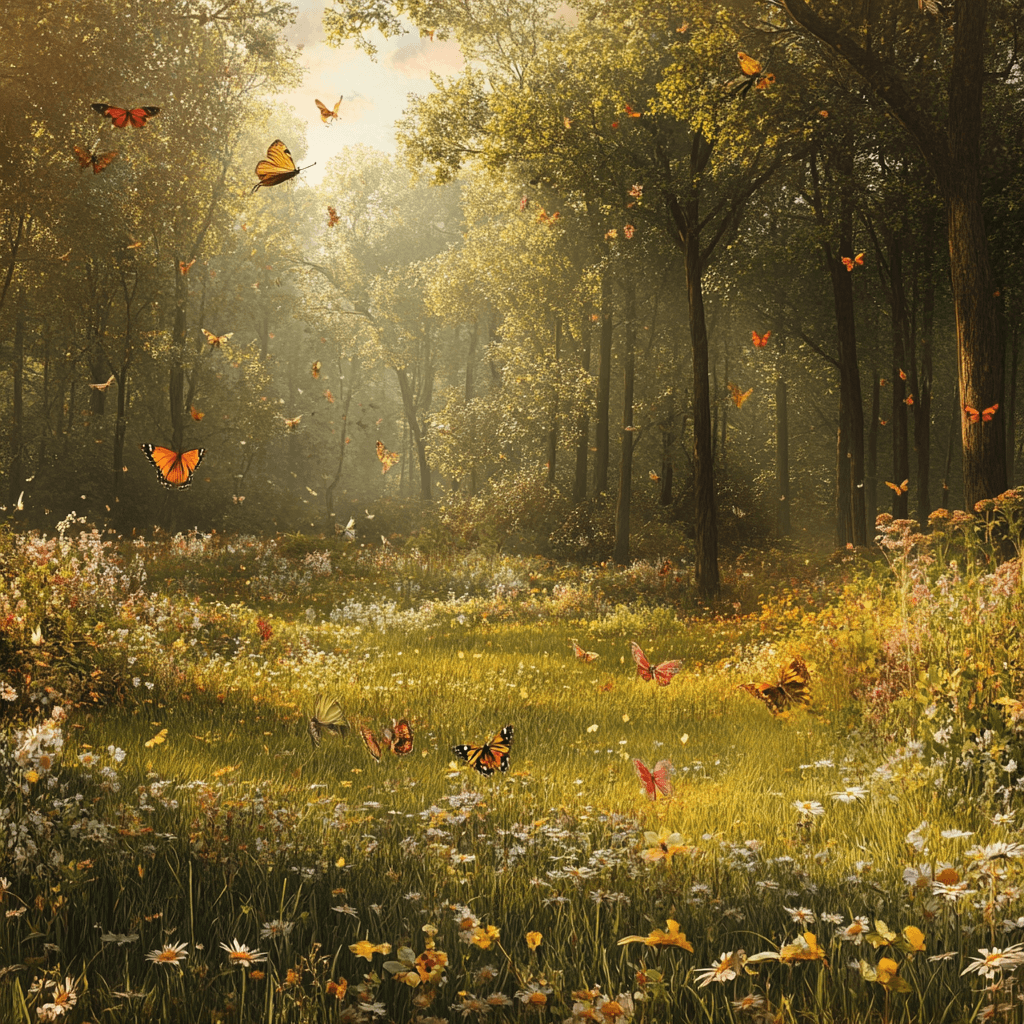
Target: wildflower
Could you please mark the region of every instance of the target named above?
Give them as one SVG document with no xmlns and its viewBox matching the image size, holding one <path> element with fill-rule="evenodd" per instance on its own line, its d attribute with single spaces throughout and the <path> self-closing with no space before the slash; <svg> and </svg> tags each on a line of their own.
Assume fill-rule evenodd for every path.
<svg viewBox="0 0 1024 1024">
<path fill-rule="evenodd" d="M 526 941 L 530 950 L 536 950 L 542 942 L 542 933 L 537 931 L 531 931 L 526 934 Z"/>
<path fill-rule="evenodd" d="M 330 910 L 351 916 L 358 919 L 358 911 L 353 907 L 347 904 L 334 907 Z"/>
<path fill-rule="evenodd" d="M 532 982 L 523 989 L 515 992 L 515 998 L 519 999 L 524 1004 L 535 1008 L 542 1009 L 547 1003 L 547 997 L 554 990 L 549 986 L 540 984 L 539 982 Z"/>
<path fill-rule="evenodd" d="M 851 803 L 863 800 L 868 796 L 868 790 L 859 786 L 847 786 L 841 791 L 831 794 L 832 799 L 838 802 Z"/>
<path fill-rule="evenodd" d="M 478 927 L 474 929 L 470 942 L 482 949 L 488 949 L 500 938 L 500 930 L 495 926 L 489 925 L 485 927 Z"/>
<path fill-rule="evenodd" d="M 806 932 L 797 937 L 794 942 L 783 946 L 779 951 L 778 957 L 781 963 L 792 963 L 803 960 L 826 959 L 824 952 L 818 945 L 816 937 L 813 933 Z"/>
<path fill-rule="evenodd" d="M 647 862 L 652 863 L 663 859 L 668 864 L 676 854 L 686 854 L 692 851 L 692 847 L 685 845 L 680 834 L 676 832 L 670 833 L 665 830 L 659 833 L 648 831 L 644 833 L 644 840 L 650 844 L 650 848 L 643 851 L 642 858 Z"/>
<path fill-rule="evenodd" d="M 613 1000 L 596 1001 L 595 1005 L 603 1020 L 614 1022 L 620 1019 L 625 1019 L 632 1015 L 633 1009 L 632 997 L 627 993 L 621 993 Z"/>
<path fill-rule="evenodd" d="M 802 907 L 796 908 L 784 907 L 783 908 L 790 916 L 792 921 L 797 924 L 806 925 L 815 922 L 815 913 L 808 908 Z"/>
<path fill-rule="evenodd" d="M 740 999 L 731 1001 L 732 1009 L 738 1012 L 748 1011 L 752 1012 L 763 1007 L 765 1001 L 763 996 L 751 994 L 748 994 Z"/>
<path fill-rule="evenodd" d="M 187 942 L 176 944 L 166 944 L 160 949 L 153 950 L 145 955 L 145 959 L 156 964 L 181 967 L 183 960 L 189 955 L 186 951 Z"/>
<path fill-rule="evenodd" d="M 327 983 L 326 990 L 326 995 L 329 997 L 333 995 L 339 1000 L 344 1000 L 347 992 L 348 983 L 346 979 L 341 976 L 337 983 L 332 980 Z"/>
<path fill-rule="evenodd" d="M 820 816 L 824 814 L 825 810 L 822 804 L 816 801 L 794 801 L 791 806 L 798 811 L 803 817 L 809 817 Z"/>
<path fill-rule="evenodd" d="M 373 944 L 366 940 L 362 940 L 349 946 L 350 951 L 357 957 L 362 957 L 369 961 L 372 961 L 372 955 L 376 953 L 386 955 L 390 953 L 392 948 L 391 943 Z"/>
<path fill-rule="evenodd" d="M 720 958 L 710 968 L 706 968 L 695 976 L 695 980 L 699 981 L 699 987 L 705 987 L 713 982 L 723 983 L 733 980 L 737 977 L 738 971 L 742 969 L 742 964 L 745 957 L 744 951 L 741 950 L 735 953 L 731 952 L 721 954 Z"/>
<path fill-rule="evenodd" d="M 290 934 L 294 926 L 294 922 L 284 921 L 279 919 L 263 923 L 260 934 L 260 938 L 287 938 Z"/>
<path fill-rule="evenodd" d="M 974 972 L 988 979 L 993 979 L 999 973 L 1005 970 L 1012 970 L 1024 962 L 1024 945 L 1016 944 L 1004 949 L 994 948 L 990 950 L 986 948 L 979 949 L 980 957 L 975 959 L 961 972 L 961 976 Z"/>
<path fill-rule="evenodd" d="M 63 984 L 58 984 L 53 993 L 51 1002 L 37 1008 L 37 1013 L 41 1020 L 46 1021 L 53 1020 L 57 1017 L 69 1012 L 77 1002 L 77 994 L 74 989 L 74 983 L 70 977 L 66 977 Z"/>
<path fill-rule="evenodd" d="M 903 938 L 909 952 L 922 952 L 926 951 L 923 932 L 914 926 L 906 926 L 902 932 Z"/>
<path fill-rule="evenodd" d="M 495 992 L 488 995 L 485 1000 L 486 1004 L 490 1007 L 505 1007 L 513 1005 L 512 1000 L 500 992 Z"/>
<path fill-rule="evenodd" d="M 984 846 L 975 846 L 966 851 L 966 856 L 970 857 L 985 865 L 1000 861 L 1019 858 L 1024 854 L 1024 845 L 1017 843 L 997 842 Z"/>
<path fill-rule="evenodd" d="M 839 914 L 825 912 L 820 915 L 820 920 L 824 923 L 837 925 L 841 925 L 843 921 L 843 915 Z"/>
<path fill-rule="evenodd" d="M 450 1009 L 461 1012 L 464 1019 L 472 1013 L 477 1013 L 481 1018 L 491 1012 L 491 1007 L 483 1000 L 468 992 L 459 1003 L 451 1004 Z"/>
<path fill-rule="evenodd" d="M 235 938 L 231 944 L 220 943 L 220 947 L 227 952 L 229 964 L 247 968 L 256 963 L 264 962 L 268 955 L 257 950 L 250 950 L 248 946 L 240 943 Z"/>
<path fill-rule="evenodd" d="M 655 928 L 648 936 L 632 935 L 619 940 L 617 945 L 622 945 L 634 942 L 642 942 L 648 946 L 676 946 L 692 953 L 694 949 L 691 943 L 687 940 L 686 935 L 679 930 L 678 921 L 667 919 L 667 932 Z"/>
<path fill-rule="evenodd" d="M 858 916 L 853 919 L 850 924 L 844 928 L 837 929 L 836 936 L 842 940 L 852 942 L 856 945 L 860 945 L 869 927 L 869 918 L 862 916 Z"/>
</svg>

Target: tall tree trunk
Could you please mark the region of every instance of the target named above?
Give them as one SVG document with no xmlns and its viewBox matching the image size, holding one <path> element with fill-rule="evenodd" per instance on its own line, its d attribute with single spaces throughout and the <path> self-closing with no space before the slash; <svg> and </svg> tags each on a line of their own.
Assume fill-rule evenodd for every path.
<svg viewBox="0 0 1024 1024">
<path fill-rule="evenodd" d="M 923 299 L 921 353 L 920 366 L 914 366 L 914 377 L 917 382 L 914 410 L 914 441 L 917 465 L 917 517 L 922 528 L 926 528 L 931 511 L 930 478 L 933 359 L 932 335 L 934 322 L 935 281 L 930 271 Z M 910 345 L 917 345 L 913 338 Z"/>
<path fill-rule="evenodd" d="M 848 544 L 856 544 L 853 517 L 851 455 L 851 418 L 849 412 L 849 396 L 847 391 L 840 388 L 836 459 L 835 542 L 837 547 L 844 547 Z"/>
<path fill-rule="evenodd" d="M 660 424 L 662 433 L 662 446 L 659 489 L 659 504 L 663 506 L 671 506 L 673 499 L 673 488 L 674 468 L 671 449 L 674 441 L 673 429 L 675 420 L 675 396 L 671 394 L 667 398 L 673 405 L 672 414 Z"/>
<path fill-rule="evenodd" d="M 594 462 L 593 494 L 597 498 L 608 491 L 608 471 L 610 456 L 609 412 L 613 326 L 613 313 L 611 271 L 605 270 L 602 275 L 601 288 L 601 322 L 597 392 L 596 427 L 596 452 Z"/>
<path fill-rule="evenodd" d="M 577 418 L 577 432 L 576 457 L 572 498 L 574 506 L 581 504 L 586 500 L 589 451 L 589 415 L 586 406 Z M 589 374 L 591 358 L 591 331 L 589 315 L 591 307 L 589 303 L 585 306 L 583 323 L 581 329 L 580 366 L 585 373 Z"/>
<path fill-rule="evenodd" d="M 871 419 L 868 430 L 868 442 L 866 456 L 866 477 L 865 482 L 867 519 L 873 536 L 878 510 L 878 466 L 877 453 L 880 422 L 880 377 L 877 369 L 872 369 L 872 396 Z"/>
<path fill-rule="evenodd" d="M 945 459 L 942 491 L 943 495 L 941 507 L 948 510 L 950 503 L 950 495 L 949 480 L 951 469 L 954 438 L 957 434 L 957 427 L 963 417 L 962 412 L 957 402 L 959 391 L 959 382 L 954 385 L 953 398 L 953 407 Z"/>
<path fill-rule="evenodd" d="M 338 454 L 338 460 L 334 477 L 325 490 L 325 505 L 328 516 L 334 516 L 334 492 L 341 479 L 347 447 L 348 429 L 348 418 L 359 360 L 359 356 L 356 354 L 351 357 L 349 373 L 342 378 L 347 378 L 349 383 L 347 389 L 344 393 L 341 414 L 342 431 Z"/>
<path fill-rule="evenodd" d="M 24 409 L 23 388 L 25 319 L 23 295 L 19 287 L 15 294 L 16 307 L 13 352 L 13 399 L 10 446 L 12 455 L 8 470 L 8 501 L 11 505 L 16 502 L 23 488 L 25 475 L 24 468 Z"/>
<path fill-rule="evenodd" d="M 788 538 L 791 533 L 791 501 L 789 451 L 788 393 L 783 354 L 779 354 L 776 365 L 775 403 L 776 407 L 776 470 L 777 504 L 776 528 L 778 538 Z"/>
<path fill-rule="evenodd" d="M 633 442 L 633 405 L 635 366 L 636 322 L 636 288 L 634 280 L 629 280 L 625 287 L 625 327 L 623 361 L 623 389 L 622 430 L 613 558 L 617 564 L 626 565 L 629 561 Z"/>
<path fill-rule="evenodd" d="M 556 318 L 554 336 L 554 359 L 553 368 L 554 382 L 552 386 L 552 395 L 549 406 L 549 424 L 546 441 L 547 467 L 547 482 L 549 486 L 554 486 L 556 479 L 556 464 L 558 445 L 558 421 L 559 409 L 558 388 L 560 365 L 560 360 L 562 325 L 560 318 Z"/>
<path fill-rule="evenodd" d="M 184 419 L 185 400 L 184 395 L 184 361 L 186 346 L 186 334 L 188 299 L 188 287 L 187 276 L 181 273 L 178 266 L 178 261 L 174 261 L 175 288 L 174 297 L 174 313 L 172 343 L 173 354 L 169 382 L 170 412 L 172 428 L 172 447 L 179 452 L 183 449 L 185 424 Z"/>
<path fill-rule="evenodd" d="M 901 243 L 897 240 L 890 245 L 890 287 L 892 350 L 891 373 L 892 392 L 893 482 L 902 489 L 902 482 L 909 478 L 909 446 L 907 397 L 911 397 L 906 386 L 905 366 L 909 365 L 906 356 L 905 319 L 906 315 L 905 296 L 902 275 L 902 258 Z M 909 492 L 902 490 L 893 492 L 892 514 L 895 519 L 907 519 L 909 506 Z"/>
<path fill-rule="evenodd" d="M 1020 345 L 1020 320 L 1015 319 L 1011 333 L 1011 354 L 1010 377 L 1008 391 L 1006 437 L 1007 461 L 1007 481 L 1009 487 L 1013 487 L 1015 478 L 1016 434 L 1016 414 L 1018 379 L 1018 368 Z"/>
<path fill-rule="evenodd" d="M 426 433 L 418 422 L 412 388 L 409 381 L 405 367 L 396 370 L 401 393 L 406 420 L 417 455 L 420 477 L 420 498 L 425 501 L 432 501 L 431 472 L 426 455 Z"/>
</svg>

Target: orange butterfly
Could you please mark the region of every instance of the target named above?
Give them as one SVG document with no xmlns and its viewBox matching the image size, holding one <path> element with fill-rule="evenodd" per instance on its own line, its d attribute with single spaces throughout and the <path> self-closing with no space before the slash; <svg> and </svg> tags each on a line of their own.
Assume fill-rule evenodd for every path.
<svg viewBox="0 0 1024 1024">
<path fill-rule="evenodd" d="M 389 737 L 390 750 L 396 755 L 403 756 L 412 752 L 414 743 L 412 730 L 407 720 L 403 719 L 393 723 L 393 729 L 384 731 Z"/>
<path fill-rule="evenodd" d="M 123 128 L 130 124 L 135 127 L 141 128 L 145 126 L 149 117 L 154 116 L 160 112 L 160 107 L 142 107 L 130 109 L 117 108 L 103 103 L 92 103 L 92 108 L 102 115 L 108 117 L 116 127 Z"/>
<path fill-rule="evenodd" d="M 328 205 L 327 209 L 328 215 L 328 226 L 331 227 L 335 226 L 340 220 L 334 207 Z"/>
<path fill-rule="evenodd" d="M 765 704 L 773 716 L 787 713 L 790 705 L 809 707 L 811 702 L 810 687 L 811 680 L 805 663 L 801 657 L 795 655 L 783 665 L 777 682 L 745 683 L 738 686 Z"/>
<path fill-rule="evenodd" d="M 909 394 L 904 400 L 904 404 L 910 406 L 914 404 L 914 398 L 913 394 Z"/>
<path fill-rule="evenodd" d="M 661 478 L 659 474 L 654 470 L 649 470 L 649 477 L 651 481 L 656 482 L 660 482 Z"/>
<path fill-rule="evenodd" d="M 259 161 L 254 171 L 261 180 L 253 188 L 252 193 L 262 186 L 274 186 L 295 177 L 303 170 L 309 168 L 297 168 L 290 152 L 282 141 L 278 139 L 272 143 L 267 152 L 267 159 Z"/>
<path fill-rule="evenodd" d="M 586 664 L 592 662 L 599 657 L 599 653 L 587 651 L 580 647 L 575 639 L 570 640 L 576 658 L 583 660 Z"/>
<path fill-rule="evenodd" d="M 887 425 L 888 421 L 888 420 L 883 419 L 879 418 L 879 424 L 883 427 Z"/>
<path fill-rule="evenodd" d="M 758 347 L 762 348 L 766 346 L 772 332 L 770 329 L 764 335 L 760 335 L 755 331 L 751 332 L 754 347 Z"/>
<path fill-rule="evenodd" d="M 282 417 L 287 430 L 294 431 L 300 423 L 303 414 L 301 414 L 293 419 L 289 419 L 286 417 Z"/>
<path fill-rule="evenodd" d="M 334 397 L 329 388 L 324 392 L 324 396 L 330 404 L 334 404 Z"/>
<path fill-rule="evenodd" d="M 193 420 L 197 421 L 201 421 L 204 417 L 205 413 L 198 411 L 194 404 L 191 408 L 190 413 Z"/>
<path fill-rule="evenodd" d="M 744 52 L 740 50 L 737 55 L 741 69 L 744 75 L 749 76 L 756 76 L 762 73 L 763 68 L 761 63 Z"/>
<path fill-rule="evenodd" d="M 642 112 L 636 111 L 627 103 L 624 107 L 626 115 L 633 118 L 639 118 L 642 116 Z"/>
<path fill-rule="evenodd" d="M 338 111 L 342 102 L 342 96 L 332 110 L 326 106 L 318 99 L 314 100 L 319 110 L 321 118 L 324 124 L 329 126 L 330 120 L 338 120 Z"/>
<path fill-rule="evenodd" d="M 205 454 L 205 447 L 178 453 L 169 448 L 143 443 L 140 448 L 157 471 L 160 482 L 164 487 L 171 489 L 185 489 L 191 486 L 195 473 Z"/>
<path fill-rule="evenodd" d="M 80 171 L 86 167 L 92 165 L 94 174 L 98 173 L 110 164 L 118 154 L 117 151 L 113 151 L 101 154 L 92 153 L 76 145 L 73 148 L 79 161 L 80 167 Z"/>
<path fill-rule="evenodd" d="M 976 409 L 967 405 L 963 407 L 972 424 L 978 422 L 979 418 L 984 422 L 990 422 L 999 407 L 999 403 L 995 403 L 994 405 L 985 409 L 980 412 Z"/>
<path fill-rule="evenodd" d="M 382 464 L 382 476 L 399 461 L 400 454 L 387 450 L 383 443 L 379 439 L 376 442 L 376 453 L 378 458 Z"/>
<path fill-rule="evenodd" d="M 739 387 L 732 383 L 728 383 L 728 388 L 730 392 L 731 398 L 737 408 L 741 408 L 743 404 L 752 393 L 753 389 L 752 387 L 745 392 L 741 392 Z"/>
<path fill-rule="evenodd" d="M 320 375 L 320 372 L 322 365 L 320 361 L 315 361 L 312 366 L 312 375 L 314 379 L 318 379 Z"/>
<path fill-rule="evenodd" d="M 632 641 L 630 645 L 632 655 L 637 667 L 637 674 L 649 682 L 653 677 L 660 686 L 667 686 L 682 667 L 682 660 L 670 660 L 653 667 L 639 645 Z"/>
<path fill-rule="evenodd" d="M 359 729 L 360 734 L 369 752 L 374 759 L 379 761 L 382 751 L 381 745 L 374 735 L 373 731 L 368 726 L 360 726 Z"/>
<path fill-rule="evenodd" d="M 186 263 L 182 261 L 179 261 L 179 271 L 182 275 L 186 275 L 197 260 L 194 257 L 190 262 Z"/>
<path fill-rule="evenodd" d="M 864 266 L 864 254 L 862 251 L 852 259 L 842 256 L 841 261 L 846 268 L 848 272 L 852 272 L 855 266 Z"/>
<path fill-rule="evenodd" d="M 889 481 L 885 481 L 887 487 L 891 488 L 897 495 L 907 493 L 908 489 L 909 480 L 905 479 L 902 483 L 898 485 Z"/>
<path fill-rule="evenodd" d="M 907 379 L 907 374 L 901 369 L 899 369 L 899 375 L 901 379 L 901 380 L 906 381 Z"/>
<path fill-rule="evenodd" d="M 233 336 L 233 332 L 229 332 L 222 336 L 218 336 L 205 329 L 201 329 L 202 333 L 206 336 L 210 345 L 214 347 L 219 347 L 224 340 L 227 340 Z"/>
</svg>

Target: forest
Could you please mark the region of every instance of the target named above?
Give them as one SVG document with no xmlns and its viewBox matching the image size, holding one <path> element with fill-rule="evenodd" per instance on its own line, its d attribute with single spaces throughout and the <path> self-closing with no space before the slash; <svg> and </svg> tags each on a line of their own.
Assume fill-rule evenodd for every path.
<svg viewBox="0 0 1024 1024">
<path fill-rule="evenodd" d="M 1024 496 L 1018 374 L 1022 328 L 1024 5 L 1017 0 L 537 0 L 331 0 L 327 8 L 268 0 L 6 0 L 0 11 L 0 395 L 0 1007 L 0 1021 L 88 1024 L 509 1020 L 870 1024 L 1022 1020 L 1024 840 L 1017 821 L 1024 759 Z M 379 96 L 335 92 L 297 106 L 288 99 L 311 71 L 295 22 L 311 23 L 341 72 L 403 40 L 427 65 L 439 47 L 457 47 L 461 63 L 407 95 L 388 149 L 347 140 Z"/>
</svg>

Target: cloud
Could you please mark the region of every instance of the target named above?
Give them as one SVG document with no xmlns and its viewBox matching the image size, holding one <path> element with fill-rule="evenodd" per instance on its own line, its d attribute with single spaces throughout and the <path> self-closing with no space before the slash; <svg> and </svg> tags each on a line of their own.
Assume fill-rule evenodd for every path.
<svg viewBox="0 0 1024 1024">
<path fill-rule="evenodd" d="M 400 47 L 384 56 L 383 62 L 385 66 L 409 78 L 428 80 L 431 72 L 448 75 L 460 72 L 465 65 L 461 50 L 454 40 L 442 41 L 422 37 L 413 42 Z"/>
</svg>

